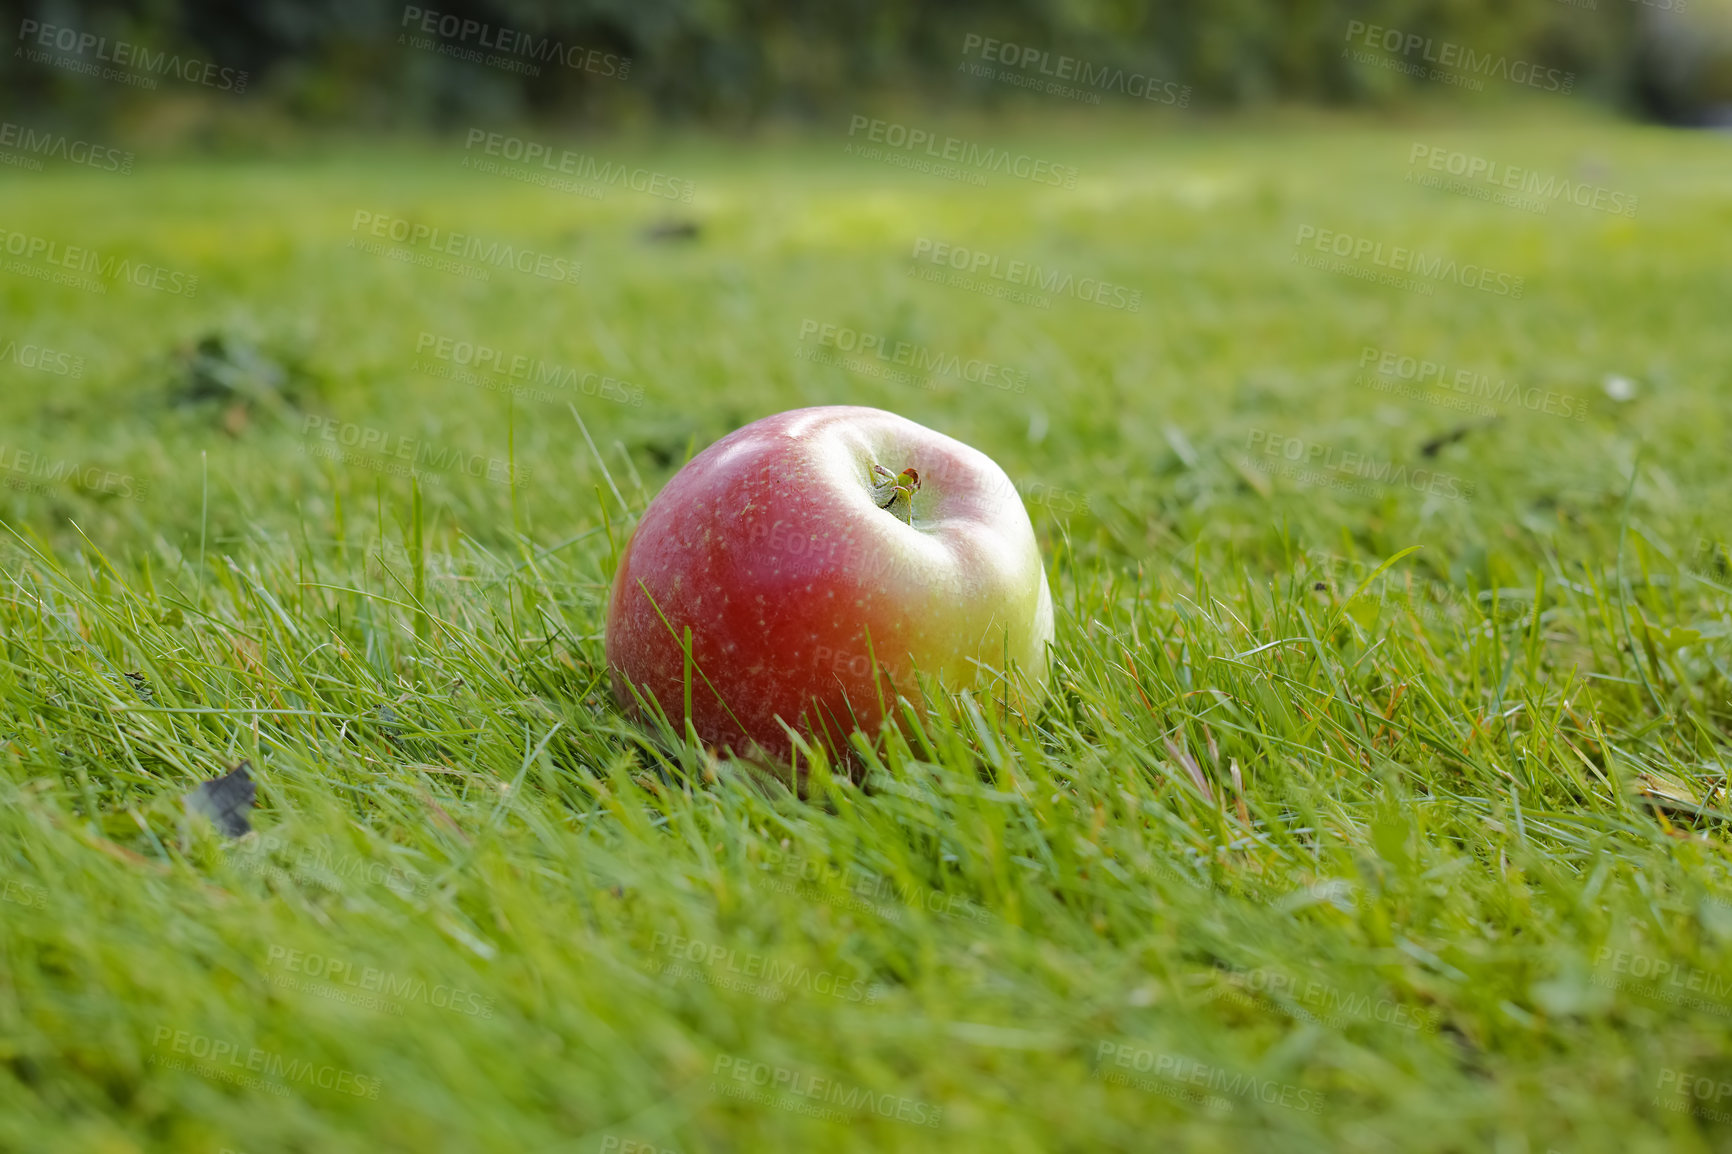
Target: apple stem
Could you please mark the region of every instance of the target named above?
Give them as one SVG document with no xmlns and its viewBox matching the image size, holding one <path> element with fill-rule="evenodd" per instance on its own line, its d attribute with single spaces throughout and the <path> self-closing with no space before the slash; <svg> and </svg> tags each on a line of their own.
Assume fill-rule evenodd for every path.
<svg viewBox="0 0 1732 1154">
<path fill-rule="evenodd" d="M 880 479 L 873 483 L 874 500 L 878 507 L 890 513 L 906 524 L 912 524 L 912 495 L 920 489 L 919 473 L 912 468 L 905 468 L 900 474 L 893 474 L 884 466 L 874 463 L 872 467 L 874 475 Z"/>
</svg>

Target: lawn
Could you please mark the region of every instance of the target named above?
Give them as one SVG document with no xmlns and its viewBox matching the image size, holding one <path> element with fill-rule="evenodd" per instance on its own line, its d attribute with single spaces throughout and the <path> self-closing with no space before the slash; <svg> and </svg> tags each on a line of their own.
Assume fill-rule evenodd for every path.
<svg viewBox="0 0 1732 1154">
<path fill-rule="evenodd" d="M 980 166 L 919 172 L 837 126 L 807 137 L 583 143 L 564 174 L 465 141 L 311 147 L 276 159 L 141 156 L 129 175 L 51 163 L 0 182 L 0 521 L 0 847 L 0 1148 L 126 1152 L 921 1150 L 1636 1151 L 1725 1149 L 1732 1134 L 1732 881 L 1728 868 L 1732 491 L 1723 483 L 1732 401 L 1732 172 L 1726 140 L 1568 116 L 1464 123 L 1419 112 L 1389 120 L 1286 117 L 1184 126 L 1101 116 L 948 130 L 1041 161 L 1051 184 Z M 786 408 L 843 402 L 895 410 L 985 450 L 1016 480 L 1041 540 L 1058 614 L 1053 693 L 1032 719 L 972 697 L 932 701 L 926 723 L 872 751 L 863 783 L 819 778 L 806 799 L 626 719 L 610 697 L 600 643 L 608 577 L 639 512 L 687 457 L 739 424 Z M 186 794 L 245 760 L 258 787 L 250 836 L 231 840 L 184 808 Z M 905 342 L 912 366 L 861 349 Z"/>
</svg>

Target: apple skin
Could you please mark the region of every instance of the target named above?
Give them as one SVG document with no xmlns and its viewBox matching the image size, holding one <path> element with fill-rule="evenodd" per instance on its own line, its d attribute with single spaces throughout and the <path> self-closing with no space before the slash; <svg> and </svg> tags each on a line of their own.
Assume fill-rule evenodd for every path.
<svg viewBox="0 0 1732 1154">
<path fill-rule="evenodd" d="M 965 444 L 893 413 L 867 407 L 825 406 L 783 412 L 738 429 L 695 456 L 650 503 L 620 558 L 607 618 L 605 650 L 616 694 L 628 711 L 637 712 L 632 688 L 655 699 L 679 733 L 685 733 L 685 658 L 680 638 L 691 629 L 691 720 L 700 739 L 711 749 L 788 764 L 793 745 L 781 722 L 846 761 L 846 734 L 855 727 L 875 737 L 899 694 L 921 702 L 915 672 L 933 676 L 946 689 L 1006 692 L 1002 679 L 1007 657 L 1020 674 L 1015 695 L 1031 712 L 1044 695 L 1054 620 L 1050 592 L 1030 520 L 1010 479 L 988 456 Z M 921 484 L 907 504 L 909 521 L 880 506 L 872 465 L 897 473 L 913 468 Z"/>
</svg>

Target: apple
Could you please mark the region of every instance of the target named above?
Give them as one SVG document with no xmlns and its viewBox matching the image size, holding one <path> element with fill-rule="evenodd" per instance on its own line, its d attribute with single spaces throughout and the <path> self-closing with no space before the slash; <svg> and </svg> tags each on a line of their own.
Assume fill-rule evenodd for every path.
<svg viewBox="0 0 1732 1154">
<path fill-rule="evenodd" d="M 1054 620 L 1050 592 L 1030 519 L 1004 470 L 979 450 L 900 416 L 868 407 L 825 406 L 783 412 L 738 429 L 695 456 L 651 502 L 620 557 L 608 612 L 604 646 L 616 694 L 629 711 L 637 712 L 639 694 L 654 701 L 682 735 L 688 715 L 698 737 L 714 750 L 788 764 L 794 747 L 789 729 L 844 760 L 851 729 L 876 736 L 901 695 L 920 708 L 917 670 L 948 690 L 993 691 L 1033 709 L 1044 695 Z"/>
</svg>

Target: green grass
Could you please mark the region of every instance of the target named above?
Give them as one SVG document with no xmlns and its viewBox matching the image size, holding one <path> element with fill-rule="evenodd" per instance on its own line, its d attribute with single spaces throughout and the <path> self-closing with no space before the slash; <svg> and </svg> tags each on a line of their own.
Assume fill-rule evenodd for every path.
<svg viewBox="0 0 1732 1154">
<path fill-rule="evenodd" d="M 5 338 L 83 357 L 77 378 L 0 362 L 5 545 L 0 676 L 0 1148 L 41 1150 L 605 1152 L 641 1140 L 660 1150 L 1709 1150 L 1732 1133 L 1732 884 L 1725 855 L 1731 588 L 1712 550 L 1727 539 L 1732 187 L 1723 139 L 1592 122 L 1240 123 L 1183 132 L 1086 118 L 1023 128 L 1021 148 L 1080 169 L 1074 190 L 996 179 L 984 190 L 842 155 L 845 140 L 676 143 L 641 160 L 696 186 L 689 207 L 617 191 L 598 202 L 461 170 L 462 144 L 321 153 L 285 161 L 138 161 L 136 174 L 17 173 L 0 186 L 5 228 L 199 275 L 196 297 L 112 283 L 105 296 L 1 271 Z M 864 788 L 834 781 L 803 801 L 633 725 L 609 698 L 600 640 L 610 566 L 638 511 L 689 454 L 750 418 L 818 402 L 888 407 L 983 448 L 1026 490 L 1058 605 L 1055 693 L 1029 727 L 982 700 L 937 701 L 924 728 L 875 755 Z M 357 209 L 581 259 L 576 286 L 498 271 L 486 285 L 347 248 Z M 1403 182 L 1417 141 L 1639 195 L 1635 219 L 1555 203 L 1543 217 Z M 1355 384 L 1370 345 L 1585 402 L 1582 421 L 1514 407 L 1425 456 L 1420 446 L 1469 420 L 1440 405 Z M 1140 289 L 1135 314 L 1062 299 L 1041 310 L 907 276 L 920 236 Z M 1293 263 L 1304 224 L 1474 262 L 1526 278 L 1520 301 L 1442 283 L 1428 297 Z M 802 321 L 832 323 L 1027 372 L 1022 394 L 942 377 L 923 389 L 798 357 Z M 521 401 L 417 368 L 420 334 L 468 340 L 640 386 L 641 407 L 574 390 Z M 424 442 L 451 465 L 422 482 L 309 453 L 327 427 Z M 246 758 L 260 786 L 252 838 L 232 844 L 182 810 L 184 793 Z M 1348 454 L 1445 473 L 1463 501 L 1349 475 Z M 1288 476 L 1246 460 L 1274 437 L 1325 447 L 1323 477 Z M 733 1070 L 819 1095 L 741 1101 Z M 649 241 L 644 226 L 690 217 L 696 240 Z M 236 383 L 229 397 L 177 402 L 194 379 Z"/>
</svg>

